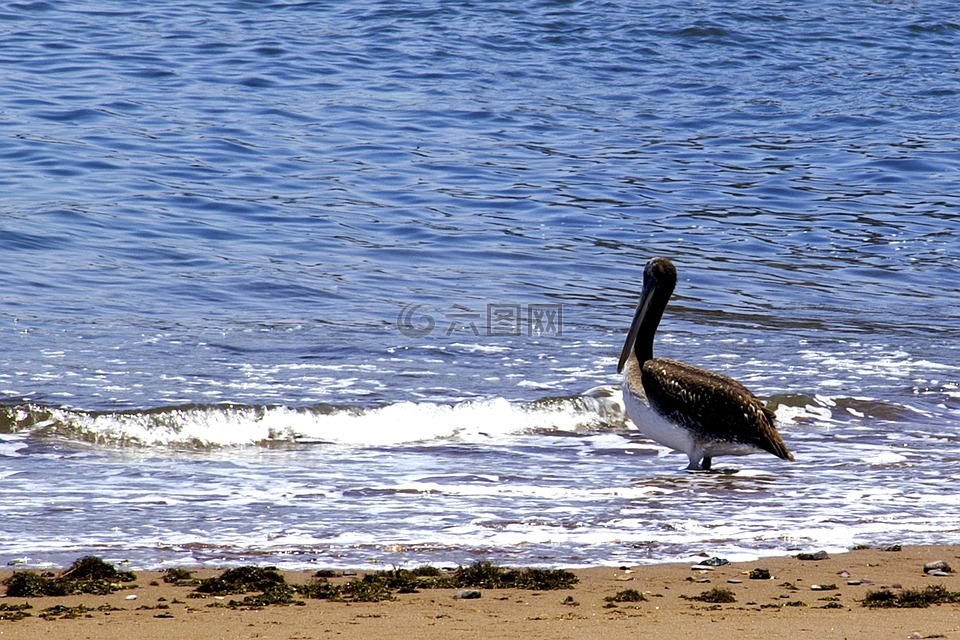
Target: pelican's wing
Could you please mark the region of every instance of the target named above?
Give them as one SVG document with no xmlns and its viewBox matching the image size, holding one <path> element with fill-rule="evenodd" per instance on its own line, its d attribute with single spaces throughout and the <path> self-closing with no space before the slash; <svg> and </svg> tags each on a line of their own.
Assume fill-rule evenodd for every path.
<svg viewBox="0 0 960 640">
<path fill-rule="evenodd" d="M 728 377 L 670 359 L 655 358 L 644 363 L 642 369 L 642 382 L 650 405 L 667 418 L 692 430 L 704 437 L 735 441 L 753 445 L 783 459 L 794 460 L 775 426 L 775 414 L 740 383 Z"/>
</svg>

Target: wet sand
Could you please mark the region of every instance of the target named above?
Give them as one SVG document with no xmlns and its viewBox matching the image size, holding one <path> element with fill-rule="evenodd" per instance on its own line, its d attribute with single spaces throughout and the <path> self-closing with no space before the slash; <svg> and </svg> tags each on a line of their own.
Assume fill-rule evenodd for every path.
<svg viewBox="0 0 960 640">
<path fill-rule="evenodd" d="M 382 639 L 501 638 L 598 639 L 777 638 L 960 638 L 960 603 L 935 605 L 925 608 L 870 609 L 860 605 L 867 592 L 888 588 L 894 593 L 936 585 L 960 592 L 960 574 L 934 576 L 923 574 L 924 563 L 945 560 L 955 571 L 960 569 L 960 546 L 943 547 L 929 546 L 890 551 L 875 549 L 856 550 L 821 560 L 801 560 L 794 557 L 773 558 L 696 570 L 687 564 L 574 570 L 580 581 L 573 589 L 550 591 L 480 589 L 480 599 L 455 599 L 453 589 L 427 589 L 375 604 L 303 599 L 304 605 L 274 605 L 259 609 L 236 610 L 223 605 L 240 596 L 190 598 L 193 587 L 166 585 L 161 572 L 137 572 L 137 580 L 126 589 L 105 596 L 85 595 L 64 597 L 0 598 L 0 606 L 12 607 L 28 602 L 31 616 L 18 620 L 0 620 L 0 638 L 35 639 L 142 639 L 195 638 L 208 640 L 261 639 L 302 640 L 332 638 Z M 92 609 L 76 619 L 42 619 L 39 613 L 57 605 Z M 690 599 L 714 588 L 729 589 L 737 601 L 730 603 L 711 603 Z M 637 590 L 645 600 L 611 603 L 608 599 L 625 590 Z M 288 583 L 306 583 L 312 580 L 312 572 L 283 572 Z M 770 579 L 752 579 L 749 573 L 759 567 L 769 570 Z M 195 571 L 197 579 L 218 575 L 220 571 Z M 0 580 L 11 575 L 12 569 L 0 572 Z"/>
</svg>

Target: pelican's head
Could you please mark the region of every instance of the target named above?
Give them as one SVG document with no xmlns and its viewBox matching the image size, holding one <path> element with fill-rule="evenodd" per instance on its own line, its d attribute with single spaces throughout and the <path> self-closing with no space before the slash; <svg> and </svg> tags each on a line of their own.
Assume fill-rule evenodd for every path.
<svg viewBox="0 0 960 640">
<path fill-rule="evenodd" d="M 677 280 L 677 271 L 670 259 L 663 257 L 656 257 L 649 260 L 644 268 L 642 293 L 618 362 L 617 373 L 621 372 L 636 344 L 638 337 L 642 335 L 643 357 L 637 356 L 642 362 L 652 357 L 652 348 L 653 338 L 667 303 L 675 287 Z"/>
<path fill-rule="evenodd" d="M 648 261 L 644 268 L 643 281 L 643 290 L 642 297 L 646 296 L 650 287 L 656 287 L 667 292 L 667 298 L 673 291 L 677 281 L 677 272 L 676 268 L 670 259 L 665 257 L 654 257 Z"/>
</svg>

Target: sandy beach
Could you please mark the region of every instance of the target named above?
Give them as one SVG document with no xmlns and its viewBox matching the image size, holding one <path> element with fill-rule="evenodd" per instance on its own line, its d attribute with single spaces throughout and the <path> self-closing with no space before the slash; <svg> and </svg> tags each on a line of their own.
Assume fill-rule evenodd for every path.
<svg viewBox="0 0 960 640">
<path fill-rule="evenodd" d="M 479 598 L 465 599 L 458 589 L 423 589 L 381 602 L 349 602 L 303 598 L 293 604 L 248 608 L 230 607 L 243 596 L 190 597 L 196 586 L 168 584 L 162 572 L 136 572 L 136 579 L 112 594 L 56 597 L 0 598 L 0 637 L 23 639 L 201 638 L 209 640 L 242 638 L 300 640 L 340 637 L 349 638 L 601 638 L 611 640 L 642 637 L 671 638 L 960 638 L 960 603 L 933 604 L 923 608 L 872 608 L 862 605 L 867 594 L 884 590 L 897 595 L 938 585 L 950 593 L 960 590 L 960 579 L 955 572 L 940 576 L 924 574 L 924 564 L 944 560 L 953 570 L 960 566 L 960 547 L 927 546 L 895 550 L 861 549 L 823 559 L 775 558 L 703 568 L 680 564 L 574 570 L 579 581 L 573 588 L 556 590 L 479 589 Z M 282 572 L 288 584 L 303 584 L 316 581 L 312 572 Z M 218 570 L 200 570 L 192 577 L 203 579 L 223 574 Z M 330 584 L 342 584 L 359 578 L 349 575 L 330 578 Z M 0 579 L 8 579 L 15 570 L 0 571 Z M 735 600 L 729 603 L 697 600 L 706 593 L 708 600 Z M 17 610 L 31 614 L 15 620 Z"/>
</svg>

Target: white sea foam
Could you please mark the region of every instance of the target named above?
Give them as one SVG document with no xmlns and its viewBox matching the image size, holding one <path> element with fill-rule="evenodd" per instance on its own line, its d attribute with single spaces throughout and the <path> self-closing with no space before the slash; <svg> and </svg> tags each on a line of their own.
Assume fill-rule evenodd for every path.
<svg viewBox="0 0 960 640">
<path fill-rule="evenodd" d="M 546 499 L 554 499 L 568 501 L 594 501 L 607 498 L 634 499 L 656 494 L 663 495 L 674 493 L 671 489 L 648 486 L 636 487 L 619 486 L 600 489 L 572 489 L 568 487 L 552 487 L 536 485 L 522 485 L 500 484 L 484 485 L 470 484 L 450 485 L 428 482 L 411 482 L 392 487 L 396 491 L 411 491 L 423 493 L 441 493 L 447 496 L 501 496 Z"/>
<path fill-rule="evenodd" d="M 807 421 L 830 422 L 833 417 L 833 413 L 829 407 L 810 404 L 802 406 L 781 405 L 776 409 L 777 421 L 782 425 L 791 425 Z"/>
<path fill-rule="evenodd" d="M 907 456 L 897 453 L 887 451 L 863 458 L 863 462 L 873 465 L 882 465 L 895 464 L 908 461 Z"/>
<path fill-rule="evenodd" d="M 444 440 L 460 442 L 481 441 L 536 432 L 579 432 L 601 425 L 611 414 L 615 420 L 619 405 L 616 401 L 586 397 L 535 403 L 512 403 L 503 398 L 469 401 L 451 405 L 427 402 L 406 401 L 371 409 L 308 410 L 283 407 L 264 408 L 219 406 L 176 408 L 154 412 L 92 414 L 64 409 L 51 409 L 49 418 L 37 425 L 61 434 L 99 442 L 148 446 L 239 446 L 274 441 L 323 443 L 364 446 L 383 446 Z"/>
</svg>

